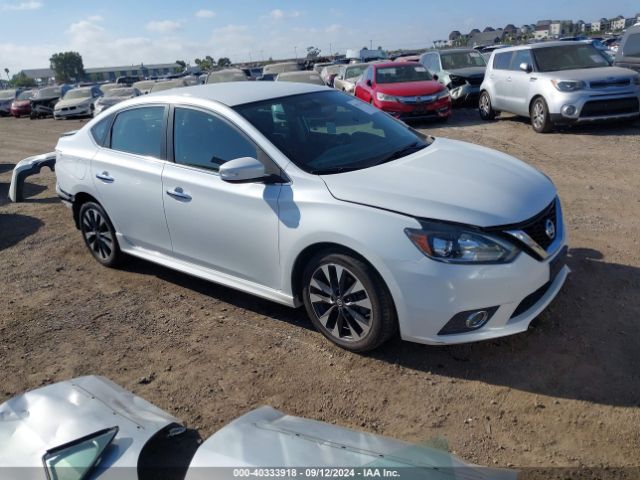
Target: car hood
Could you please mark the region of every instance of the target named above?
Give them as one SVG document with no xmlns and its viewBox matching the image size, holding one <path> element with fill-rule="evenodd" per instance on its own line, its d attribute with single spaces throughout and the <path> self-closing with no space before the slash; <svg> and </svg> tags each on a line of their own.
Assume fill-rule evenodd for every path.
<svg viewBox="0 0 640 480">
<path fill-rule="evenodd" d="M 487 67 L 467 67 L 465 68 L 447 70 L 449 74 L 451 74 L 467 78 L 470 77 L 480 76 L 484 76 Z"/>
<path fill-rule="evenodd" d="M 13 106 L 20 107 L 26 106 L 30 104 L 30 100 L 14 100 L 12 104 Z"/>
<path fill-rule="evenodd" d="M 443 86 L 436 81 L 421 81 L 417 82 L 398 83 L 384 84 L 376 84 L 376 91 L 390 95 L 405 96 L 430 95 L 442 90 L 443 90 Z"/>
<path fill-rule="evenodd" d="M 619 78 L 629 78 L 637 75 L 637 73 L 630 69 L 618 67 L 603 67 L 599 68 L 577 69 L 552 72 L 536 72 L 536 76 L 553 79 L 563 79 L 589 82 L 599 80 L 613 80 Z"/>
<path fill-rule="evenodd" d="M 93 98 L 87 97 L 84 98 L 72 99 L 65 100 L 64 98 L 57 103 L 55 108 L 58 109 L 66 107 L 70 107 L 82 105 L 91 103 L 92 99 Z"/>
<path fill-rule="evenodd" d="M 430 146 L 406 157 L 377 166 L 352 172 L 321 176 L 333 196 L 337 199 L 393 211 L 420 218 L 433 219 L 485 227 L 517 223 L 533 217 L 550 204 L 556 194 L 555 186 L 546 176 L 530 166 L 508 155 L 488 148 L 453 140 L 438 138 Z"/>
</svg>

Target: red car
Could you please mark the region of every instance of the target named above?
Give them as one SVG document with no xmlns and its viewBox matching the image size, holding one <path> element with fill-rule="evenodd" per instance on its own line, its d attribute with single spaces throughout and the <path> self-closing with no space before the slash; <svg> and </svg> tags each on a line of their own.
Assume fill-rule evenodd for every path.
<svg viewBox="0 0 640 480">
<path fill-rule="evenodd" d="M 30 101 L 36 90 L 27 90 L 20 93 L 16 99 L 12 102 L 10 110 L 10 114 L 14 117 L 18 118 L 22 116 L 29 116 L 31 112 L 31 105 Z"/>
<path fill-rule="evenodd" d="M 356 83 L 355 96 L 402 120 L 435 118 L 445 122 L 452 113 L 451 100 L 448 89 L 434 79 L 424 66 L 412 62 L 386 62 L 371 64 Z"/>
</svg>

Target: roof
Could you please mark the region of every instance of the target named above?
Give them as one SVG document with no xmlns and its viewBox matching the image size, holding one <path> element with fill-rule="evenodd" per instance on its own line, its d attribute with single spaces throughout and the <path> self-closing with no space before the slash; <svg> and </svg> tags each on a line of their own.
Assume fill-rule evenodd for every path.
<svg viewBox="0 0 640 480">
<path fill-rule="evenodd" d="M 584 41 L 577 40 L 579 41 L 557 41 L 537 43 L 516 46 L 512 47 L 508 47 L 497 50 L 501 53 L 506 52 L 525 49 L 537 49 L 551 47 L 566 46 L 574 44 L 580 45 L 584 45 Z"/>
<path fill-rule="evenodd" d="M 231 107 L 239 105 L 288 96 L 323 91 L 332 91 L 333 89 L 318 85 L 289 82 L 251 82 L 249 88 L 246 82 L 225 82 L 227 83 L 208 84 L 163 91 L 157 94 L 152 94 L 156 98 L 164 96 L 193 97 L 221 103 Z"/>
</svg>

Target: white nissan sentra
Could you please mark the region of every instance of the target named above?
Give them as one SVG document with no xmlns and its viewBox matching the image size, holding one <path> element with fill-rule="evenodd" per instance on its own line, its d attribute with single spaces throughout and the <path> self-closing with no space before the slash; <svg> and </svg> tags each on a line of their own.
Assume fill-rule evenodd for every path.
<svg viewBox="0 0 640 480">
<path fill-rule="evenodd" d="M 403 339 L 429 344 L 451 344 L 484 340 L 522 332 L 559 292 L 570 270 L 564 265 L 565 234 L 560 203 L 554 185 L 543 173 L 503 153 L 462 142 L 423 135 L 360 100 L 322 86 L 284 82 L 259 82 L 247 87 L 246 82 L 189 87 L 128 100 L 103 113 L 74 134 L 60 138 L 56 150 L 57 193 L 71 208 L 85 243 L 96 260 L 109 268 L 130 255 L 293 307 L 304 305 L 315 327 L 329 339 L 347 350 L 364 351 L 377 347 L 398 331 Z"/>
</svg>

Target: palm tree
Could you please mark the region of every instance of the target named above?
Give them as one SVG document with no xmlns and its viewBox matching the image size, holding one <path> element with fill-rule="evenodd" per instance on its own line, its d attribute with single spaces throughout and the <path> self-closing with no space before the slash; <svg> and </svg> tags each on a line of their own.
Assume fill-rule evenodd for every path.
<svg viewBox="0 0 640 480">
<path fill-rule="evenodd" d="M 8 80 L 9 78 L 9 70 L 8 68 L 4 68 L 4 71 L 7 77 Z"/>
</svg>

